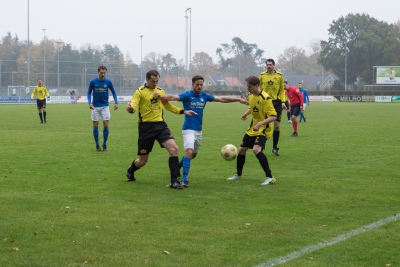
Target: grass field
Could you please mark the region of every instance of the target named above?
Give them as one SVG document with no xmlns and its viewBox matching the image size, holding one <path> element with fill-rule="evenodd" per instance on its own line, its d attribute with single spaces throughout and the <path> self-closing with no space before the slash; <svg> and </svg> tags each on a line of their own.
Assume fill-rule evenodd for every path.
<svg viewBox="0 0 400 267">
<path fill-rule="evenodd" d="M 316 250 L 292 258 L 293 253 L 318 244 L 327 244 L 329 240 L 400 213 L 399 133 L 400 129 L 399 105 L 387 103 L 312 103 L 306 110 L 307 122 L 299 123 L 299 137 L 291 138 L 292 126 L 284 119 L 281 128 L 280 157 L 271 154 L 271 141 L 267 142 L 266 154 L 277 183 L 271 186 L 259 186 L 265 176 L 255 156 L 251 152 L 247 154 L 243 180 L 230 182 L 225 179 L 235 173 L 235 162 L 224 161 L 220 155 L 220 148 L 228 142 L 238 146 L 250 121 L 243 122 L 239 119 L 246 107 L 237 103 L 230 104 L 210 103 L 206 107 L 203 132 L 203 145 L 197 158 L 193 161 L 189 178 L 191 187 L 183 190 L 175 190 L 165 187 L 169 182 L 168 158 L 166 150 L 155 146 L 147 165 L 136 173 L 137 182 L 126 183 L 125 171 L 137 154 L 137 114 L 128 114 L 123 103 L 118 111 L 112 111 L 108 152 L 96 152 L 91 129 L 90 111 L 87 105 L 48 105 L 48 124 L 40 124 L 35 105 L 0 105 L 1 164 L 0 169 L 0 266 L 269 266 L 400 266 L 399 242 L 400 220 L 389 222 L 331 245 L 318 245 Z M 183 117 L 166 112 L 166 121 L 174 133 L 182 155 L 182 139 L 180 131 Z M 279 264 L 279 257 L 287 257 L 286 263 Z"/>
</svg>

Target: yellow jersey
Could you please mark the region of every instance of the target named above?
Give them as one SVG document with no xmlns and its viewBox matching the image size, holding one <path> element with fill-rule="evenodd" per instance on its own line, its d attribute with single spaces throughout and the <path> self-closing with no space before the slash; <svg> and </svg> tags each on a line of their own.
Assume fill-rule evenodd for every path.
<svg viewBox="0 0 400 267">
<path fill-rule="evenodd" d="M 163 105 L 167 111 L 177 114 L 183 114 L 184 109 L 175 106 L 166 101 L 161 100 L 155 97 L 153 93 L 157 92 L 161 95 L 165 95 L 165 91 L 161 88 L 157 87 L 152 89 L 146 86 L 147 85 L 142 85 L 137 89 L 133 95 L 131 104 L 134 113 L 138 108 L 138 123 L 145 122 L 164 122 L 163 109 Z"/>
<path fill-rule="evenodd" d="M 276 110 L 273 105 L 271 97 L 265 92 L 261 91 L 262 92 L 258 95 L 249 94 L 249 109 L 252 116 L 252 120 L 250 126 L 246 132 L 249 136 L 253 136 L 264 135 L 269 139 L 272 135 L 273 127 L 273 122 L 268 123 L 261 126 L 258 131 L 254 131 L 253 127 L 259 122 L 264 120 L 270 116 L 277 116 Z"/>
<path fill-rule="evenodd" d="M 50 96 L 47 90 L 46 86 L 42 85 L 43 86 L 36 86 L 33 91 L 31 95 L 31 99 L 33 99 L 35 94 L 37 94 L 37 99 L 39 100 L 43 100 L 47 98 L 45 97 L 50 97 Z"/>
<path fill-rule="evenodd" d="M 260 80 L 260 88 L 264 91 L 270 96 L 272 100 L 279 100 L 284 101 L 285 97 L 284 82 L 284 78 L 282 73 L 278 71 L 274 70 L 272 73 L 268 73 L 268 71 L 265 71 L 261 73 L 259 78 Z"/>
</svg>

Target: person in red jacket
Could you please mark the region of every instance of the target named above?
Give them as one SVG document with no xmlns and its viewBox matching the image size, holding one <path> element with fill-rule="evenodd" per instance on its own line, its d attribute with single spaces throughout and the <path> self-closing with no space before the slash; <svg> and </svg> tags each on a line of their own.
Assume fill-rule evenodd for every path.
<svg viewBox="0 0 400 267">
<path fill-rule="evenodd" d="M 294 86 L 289 86 L 288 82 L 284 80 L 284 86 L 285 92 L 290 102 L 290 110 L 293 129 L 294 131 L 291 137 L 296 137 L 298 136 L 298 132 L 297 127 L 298 126 L 297 117 L 303 109 L 303 96 L 301 92 Z"/>
</svg>

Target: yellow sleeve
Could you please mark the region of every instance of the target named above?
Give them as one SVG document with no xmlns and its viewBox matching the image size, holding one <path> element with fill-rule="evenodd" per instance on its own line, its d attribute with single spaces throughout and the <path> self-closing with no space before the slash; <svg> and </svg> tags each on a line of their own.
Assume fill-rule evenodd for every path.
<svg viewBox="0 0 400 267">
<path fill-rule="evenodd" d="M 132 97 L 131 104 L 131 105 L 133 108 L 133 113 L 135 112 L 140 101 L 141 96 L 140 93 L 140 86 L 135 92 Z"/>
<path fill-rule="evenodd" d="M 286 99 L 286 95 L 284 87 L 284 81 L 283 76 L 281 76 L 279 88 L 280 88 L 279 90 L 280 94 L 279 98 L 282 99 Z"/>
<path fill-rule="evenodd" d="M 45 87 L 45 95 L 48 97 L 50 97 L 49 93 L 46 86 Z"/>
<path fill-rule="evenodd" d="M 38 87 L 35 87 L 31 95 L 31 99 L 33 99 L 35 94 L 36 94 L 37 88 Z"/>
<path fill-rule="evenodd" d="M 181 108 L 176 107 L 176 106 L 171 104 L 171 103 L 168 102 L 170 101 L 162 101 L 163 106 L 164 104 L 165 109 L 175 114 L 182 114 L 183 109 Z"/>
</svg>

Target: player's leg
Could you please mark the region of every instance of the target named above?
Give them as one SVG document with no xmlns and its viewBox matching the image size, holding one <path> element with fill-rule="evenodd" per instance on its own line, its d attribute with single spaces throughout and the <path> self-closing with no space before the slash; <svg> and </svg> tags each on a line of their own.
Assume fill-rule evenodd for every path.
<svg viewBox="0 0 400 267">
<path fill-rule="evenodd" d="M 146 165 L 149 157 L 149 154 L 152 150 L 154 143 L 156 139 L 156 133 L 152 130 L 153 125 L 150 123 L 140 123 L 139 126 L 138 150 L 137 154 L 139 157 L 133 161 L 127 170 L 126 177 L 128 178 L 128 182 L 136 180 L 134 173 L 142 167 Z"/>
<path fill-rule="evenodd" d="M 103 141 L 102 148 L 103 146 L 103 151 L 107 151 L 107 142 L 109 134 L 109 121 L 111 117 L 110 110 L 109 112 L 109 107 L 106 107 L 101 109 L 101 116 L 103 120 Z"/>
<path fill-rule="evenodd" d="M 293 106 L 292 106 L 291 110 L 292 116 L 292 124 L 294 132 L 293 133 L 291 136 L 293 137 L 297 137 L 298 135 L 298 125 L 297 116 L 299 116 L 300 112 L 300 105 L 302 104 L 297 104 Z"/>
<path fill-rule="evenodd" d="M 271 169 L 270 169 L 267 157 L 266 156 L 263 152 L 267 138 L 264 136 L 257 136 L 259 137 L 255 140 L 253 148 L 253 152 L 256 156 L 259 161 L 259 162 L 265 173 L 265 177 L 264 182 L 260 185 L 265 185 L 270 184 L 270 183 L 275 181 L 275 179 L 272 175 Z"/>
<path fill-rule="evenodd" d="M 91 118 L 93 122 L 93 128 L 92 128 L 94 140 L 96 145 L 96 149 L 97 151 L 101 151 L 99 143 L 99 134 L 98 125 L 100 118 L 99 110 L 96 108 L 94 108 L 92 109 Z"/>
<path fill-rule="evenodd" d="M 305 102 L 303 105 L 303 111 L 302 111 L 304 122 L 306 122 L 306 117 L 304 116 L 304 112 L 306 108 L 307 104 Z"/>
<path fill-rule="evenodd" d="M 277 156 L 279 156 L 279 149 L 277 146 L 279 141 L 280 133 L 280 124 L 282 112 L 282 103 L 280 100 L 276 100 L 274 101 L 273 102 L 274 106 L 277 113 L 277 118 L 274 122 L 273 141 L 273 145 L 272 152 Z"/>
<path fill-rule="evenodd" d="M 254 141 L 255 139 L 246 134 L 245 134 L 242 140 L 241 145 L 238 151 L 238 155 L 236 159 L 236 172 L 233 176 L 228 178 L 227 180 L 237 180 L 242 179 L 242 177 L 243 167 L 245 163 L 246 153 L 248 149 L 253 147 Z"/>
<path fill-rule="evenodd" d="M 42 106 L 41 101 L 37 99 L 37 107 L 39 116 L 41 123 L 43 123 L 42 110 Z"/>
<path fill-rule="evenodd" d="M 184 187 L 180 183 L 178 179 L 178 177 L 180 177 L 179 165 L 178 152 L 178 147 L 172 134 L 172 133 L 165 123 L 164 124 L 159 130 L 159 134 L 158 134 L 156 139 L 160 144 L 163 147 L 169 152 L 169 166 L 171 178 L 170 188 L 179 189 L 183 189 Z"/>
<path fill-rule="evenodd" d="M 46 100 L 45 98 L 42 102 L 42 111 L 43 115 L 44 123 L 47 123 L 46 118 Z"/>
</svg>

